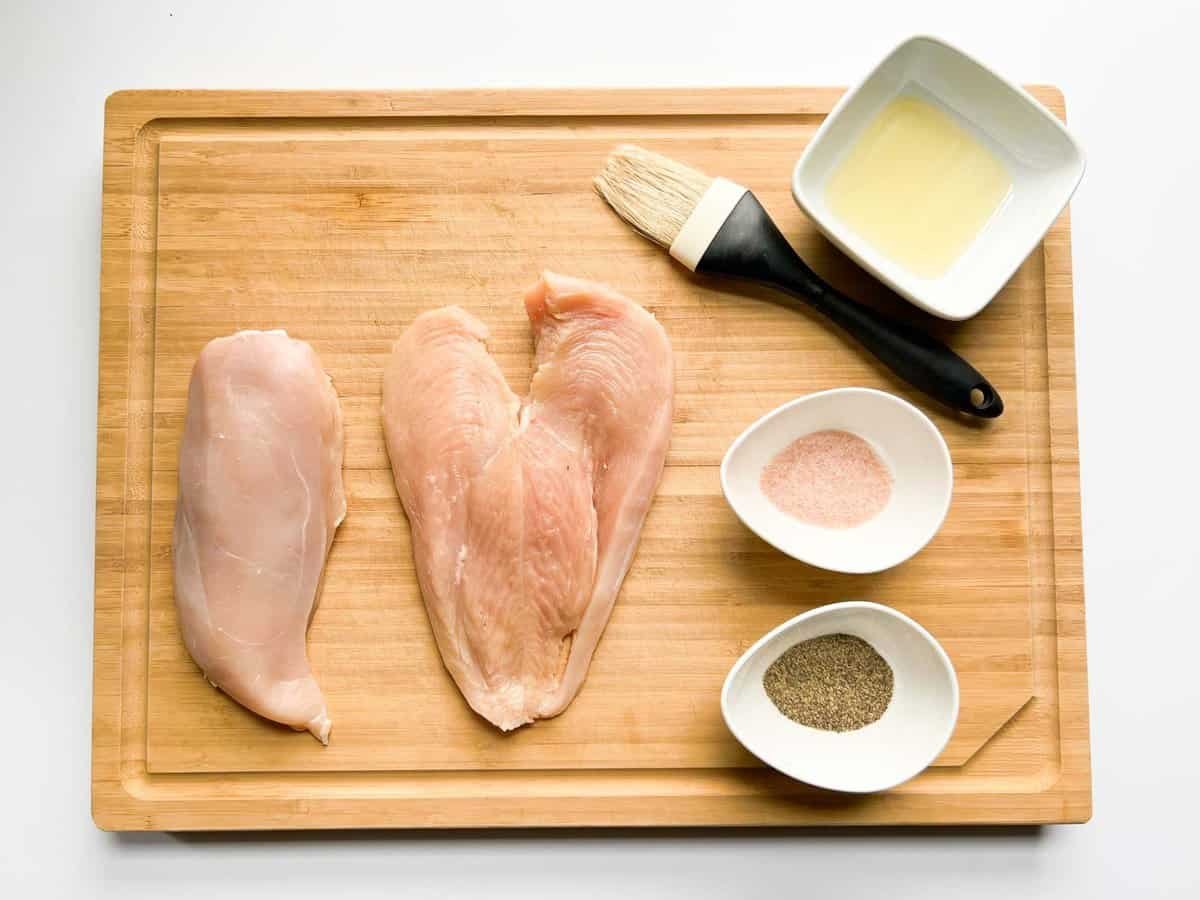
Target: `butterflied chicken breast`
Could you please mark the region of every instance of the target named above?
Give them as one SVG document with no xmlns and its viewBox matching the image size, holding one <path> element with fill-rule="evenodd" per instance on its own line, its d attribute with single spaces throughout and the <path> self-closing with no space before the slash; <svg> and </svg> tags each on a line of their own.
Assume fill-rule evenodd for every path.
<svg viewBox="0 0 1200 900">
<path fill-rule="evenodd" d="M 396 343 L 383 382 L 385 436 L 397 488 L 410 523 L 417 573 L 431 625 L 445 664 L 472 709 L 504 731 L 561 712 L 578 693 L 632 557 L 665 462 L 672 416 L 673 360 L 666 332 L 644 308 L 602 285 L 548 273 L 524 297 L 536 344 L 536 369 L 527 398 L 514 395 L 485 347 L 486 329 L 476 318 L 454 306 L 421 315 Z"/>
<path fill-rule="evenodd" d="M 325 560 L 346 507 L 342 478 L 343 428 L 338 397 L 313 348 L 281 331 L 245 331 L 210 342 L 201 353 L 192 373 L 179 461 L 179 486 L 173 544 L 175 597 L 184 644 L 208 680 L 250 710 L 298 730 L 307 730 L 326 744 L 331 725 L 324 698 L 307 661 L 306 632 L 316 605 Z"/>
</svg>

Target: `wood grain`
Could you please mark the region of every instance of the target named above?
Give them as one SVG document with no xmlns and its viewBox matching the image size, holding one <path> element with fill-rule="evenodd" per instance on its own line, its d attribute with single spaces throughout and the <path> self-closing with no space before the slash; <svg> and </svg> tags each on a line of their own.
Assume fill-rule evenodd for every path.
<svg viewBox="0 0 1200 900">
<path fill-rule="evenodd" d="M 767 295 L 693 277 L 623 226 L 591 192 L 589 182 L 612 143 L 631 139 L 751 186 L 806 258 L 829 278 L 867 301 L 917 316 L 832 249 L 789 201 L 787 171 L 840 92 L 787 89 L 378 93 L 139 92 L 113 95 L 106 112 L 97 537 L 93 814 L 102 827 L 124 829 L 1075 821 L 1090 815 L 1069 247 L 1065 215 L 984 314 L 958 327 L 921 318 L 989 376 L 1008 404 L 1001 421 L 980 426 L 931 408 L 817 320 L 767 303 Z M 677 410 L 666 474 L 631 571 L 582 693 L 563 716 L 503 737 L 470 713 L 439 663 L 414 578 L 407 528 L 389 476 L 378 416 L 380 373 L 391 342 L 420 310 L 458 302 L 492 328 L 491 348 L 515 390 L 525 390 L 532 352 L 519 294 L 542 267 L 608 281 L 649 307 L 664 324 L 677 357 Z M 308 647 L 335 721 L 330 747 L 260 720 L 206 685 L 179 641 L 171 594 L 170 533 L 186 383 L 197 352 L 209 338 L 248 327 L 283 327 L 314 345 L 334 379 L 346 415 L 349 516 L 337 535 Z M 731 661 L 765 630 L 809 607 L 851 597 L 884 601 L 917 618 L 946 645 L 962 681 L 962 719 L 937 766 L 895 792 L 849 801 L 796 785 L 759 766 L 724 730 L 716 698 Z M 783 557 L 743 529 L 721 498 L 716 466 L 729 442 L 754 418 L 801 393 L 844 384 L 873 385 L 908 396 L 928 411 L 945 434 L 957 469 L 954 502 L 943 532 L 913 561 L 882 575 L 851 577 L 818 571 Z M 1062 116 L 1062 96 L 1043 88 L 1037 96 Z"/>
</svg>

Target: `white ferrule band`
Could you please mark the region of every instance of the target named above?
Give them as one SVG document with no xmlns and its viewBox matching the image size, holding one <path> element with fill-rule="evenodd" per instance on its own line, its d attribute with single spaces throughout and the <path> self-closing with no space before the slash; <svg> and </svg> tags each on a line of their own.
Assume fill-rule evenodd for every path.
<svg viewBox="0 0 1200 900">
<path fill-rule="evenodd" d="M 694 272 L 704 254 L 733 209 L 748 190 L 732 181 L 717 177 L 702 196 L 692 213 L 669 248 L 669 254 Z"/>
</svg>

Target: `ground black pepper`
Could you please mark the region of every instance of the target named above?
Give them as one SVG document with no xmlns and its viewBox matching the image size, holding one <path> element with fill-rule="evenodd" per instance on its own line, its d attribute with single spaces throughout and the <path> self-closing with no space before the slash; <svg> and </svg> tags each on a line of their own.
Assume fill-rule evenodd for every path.
<svg viewBox="0 0 1200 900">
<path fill-rule="evenodd" d="M 800 724 L 824 730 L 842 732 L 859 729 L 879 719 L 892 701 L 894 673 L 886 661 L 866 640 L 847 634 L 830 634 L 803 641 L 789 648 L 767 668 L 762 682 L 768 697 L 785 716 Z"/>
</svg>

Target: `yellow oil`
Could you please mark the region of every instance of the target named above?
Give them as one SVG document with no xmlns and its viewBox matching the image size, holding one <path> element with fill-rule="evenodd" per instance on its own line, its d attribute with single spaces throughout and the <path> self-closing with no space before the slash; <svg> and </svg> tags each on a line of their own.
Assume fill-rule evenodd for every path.
<svg viewBox="0 0 1200 900">
<path fill-rule="evenodd" d="M 959 258 L 1005 200 L 1011 188 L 1011 179 L 1004 165 L 970 133 L 945 112 L 920 98 L 903 94 L 889 103 L 872 120 L 835 170 L 828 183 L 826 199 L 832 212 L 879 251 L 921 278 L 938 278 Z"/>
</svg>

